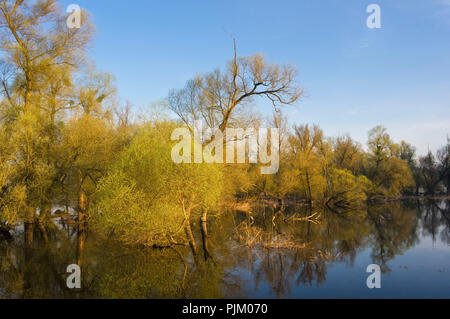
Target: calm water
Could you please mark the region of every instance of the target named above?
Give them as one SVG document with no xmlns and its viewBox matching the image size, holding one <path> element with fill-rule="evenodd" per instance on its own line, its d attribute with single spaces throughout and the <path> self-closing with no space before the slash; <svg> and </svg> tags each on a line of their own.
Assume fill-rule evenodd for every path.
<svg viewBox="0 0 450 319">
<path fill-rule="evenodd" d="M 12 243 L 0 242 L 0 298 L 450 298 L 450 204 L 448 200 L 437 201 L 415 201 L 374 206 L 362 211 L 342 212 L 316 211 L 318 218 L 311 221 L 298 221 L 293 218 L 312 214 L 291 206 L 284 216 L 277 215 L 272 224 L 273 212 L 262 209 L 254 213 L 252 218 L 242 212 L 226 213 L 210 217 L 208 223 L 207 252 L 204 247 L 200 225 L 193 223 L 193 234 L 196 239 L 196 249 L 181 247 L 161 250 L 128 248 L 93 234 L 78 234 L 74 228 L 61 226 L 58 219 L 47 226 L 48 245 L 38 228 L 34 229 L 33 249 L 25 248 L 25 232 L 19 232 Z M 79 264 L 82 268 L 82 290 L 73 291 L 66 288 L 66 267 L 71 264 Z M 369 290 L 366 285 L 366 267 L 372 263 L 382 267 L 381 289 Z"/>
</svg>

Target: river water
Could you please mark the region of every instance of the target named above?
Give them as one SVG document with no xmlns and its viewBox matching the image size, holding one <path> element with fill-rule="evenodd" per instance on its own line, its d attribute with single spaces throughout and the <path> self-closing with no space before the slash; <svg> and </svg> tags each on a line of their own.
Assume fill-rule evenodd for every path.
<svg viewBox="0 0 450 319">
<path fill-rule="evenodd" d="M 18 229 L 12 242 L 0 241 L 0 298 L 450 298 L 450 200 L 412 200 L 372 206 L 356 211 L 305 210 L 298 207 L 289 207 L 283 214 L 276 214 L 268 208 L 261 208 L 250 214 L 239 212 L 224 212 L 220 214 L 211 214 L 208 220 L 208 237 L 202 236 L 200 223 L 193 223 L 192 231 L 196 241 L 194 246 L 179 246 L 169 249 L 131 248 L 92 233 L 81 233 L 71 226 L 63 226 L 57 218 L 47 225 L 47 244 L 37 226 L 33 231 L 32 248 L 23 231 Z M 67 267 L 73 264 L 81 265 L 81 289 L 68 289 L 67 284 Z M 366 282 L 371 273 L 366 272 L 371 263 L 381 268 L 380 289 L 369 289 Z M 310 220 L 300 219 L 313 214 Z"/>
</svg>

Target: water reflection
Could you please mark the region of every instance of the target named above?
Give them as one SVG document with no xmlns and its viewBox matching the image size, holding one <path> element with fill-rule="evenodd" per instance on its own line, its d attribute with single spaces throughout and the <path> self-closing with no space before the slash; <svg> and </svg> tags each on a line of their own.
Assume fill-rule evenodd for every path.
<svg viewBox="0 0 450 319">
<path fill-rule="evenodd" d="M 328 211 L 312 212 L 289 206 L 281 213 L 263 209 L 250 215 L 240 212 L 223 214 L 193 224 L 191 229 L 185 229 L 192 239 L 190 247 L 179 246 L 168 249 L 127 248 L 105 238 L 99 238 L 84 229 L 56 219 L 37 225 L 28 224 L 19 229 L 13 241 L 0 238 L 0 298 L 174 298 L 275 297 L 280 298 L 305 296 L 300 292 L 317 287 L 326 286 L 328 280 L 335 279 L 336 274 L 329 275 L 329 271 L 334 268 L 354 269 L 357 258 L 367 255 L 372 263 L 380 265 L 384 274 L 397 275 L 395 260 L 407 252 L 414 252 L 423 242 L 446 243 L 445 248 L 427 253 L 450 255 L 450 204 L 448 200 L 430 201 L 417 201 L 372 206 L 360 211 Z M 72 291 L 66 287 L 66 267 L 71 264 L 79 264 L 82 270 L 82 289 Z M 450 258 L 446 258 L 445 268 L 450 266 Z M 356 288 L 349 285 L 341 288 L 350 290 Z M 434 282 L 428 282 L 429 288 L 433 289 Z M 349 270 L 338 275 L 348 276 Z M 312 219 L 301 218 L 313 215 Z"/>
</svg>

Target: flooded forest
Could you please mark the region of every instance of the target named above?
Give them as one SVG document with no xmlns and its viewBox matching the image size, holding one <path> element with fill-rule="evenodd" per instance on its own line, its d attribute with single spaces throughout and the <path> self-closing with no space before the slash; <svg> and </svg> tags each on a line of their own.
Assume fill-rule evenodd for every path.
<svg viewBox="0 0 450 319">
<path fill-rule="evenodd" d="M 166 98 L 140 110 L 119 97 L 113 75 L 97 69 L 88 52 L 96 31 L 89 12 L 82 11 L 80 28 L 67 28 L 67 15 L 57 0 L 27 1 L 0 1 L 0 298 L 224 298 L 362 297 L 374 292 L 364 290 L 367 264 L 377 263 L 389 279 L 383 296 L 444 296 L 449 285 L 450 205 L 450 139 L 437 151 L 420 156 L 408 141 L 394 141 L 382 125 L 367 129 L 367 142 L 361 144 L 348 135 L 328 137 L 318 125 L 290 122 L 285 113 L 286 108 L 295 108 L 307 95 L 295 66 L 270 62 L 260 53 L 241 57 L 236 42 L 230 48 L 230 59 L 214 70 L 193 76 L 183 87 L 170 90 Z M 232 164 L 223 160 L 228 154 L 218 154 L 218 147 L 224 145 L 227 128 L 257 130 L 266 127 L 278 131 L 274 151 L 279 151 L 276 171 L 272 174 L 260 173 L 267 164 L 246 160 Z M 192 132 L 198 122 L 217 131 L 205 142 L 192 141 L 193 148 L 206 148 L 217 160 L 213 163 L 176 163 L 173 159 L 174 148 L 179 141 L 172 132 L 183 127 Z M 81 289 L 67 289 L 67 267 L 74 264 L 81 268 Z M 398 289 L 398 283 L 407 281 L 419 289 L 408 291 Z M 273 107 L 270 117 L 260 110 L 261 102 Z M 424 281 L 419 279 L 424 272 L 432 274 Z M 232 159 L 239 157 L 232 148 Z"/>
</svg>

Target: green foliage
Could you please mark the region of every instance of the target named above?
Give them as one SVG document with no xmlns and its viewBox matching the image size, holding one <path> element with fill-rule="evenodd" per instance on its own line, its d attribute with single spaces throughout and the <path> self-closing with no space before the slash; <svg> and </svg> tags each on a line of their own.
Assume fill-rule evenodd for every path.
<svg viewBox="0 0 450 319">
<path fill-rule="evenodd" d="M 334 158 L 333 160 L 337 168 L 341 169 L 345 169 L 350 171 L 356 175 L 360 173 L 362 168 L 363 162 L 363 152 L 362 148 L 360 144 L 352 140 L 350 136 L 346 135 L 348 136 L 339 137 L 334 140 L 333 143 Z"/>
<path fill-rule="evenodd" d="M 93 220 L 98 229 L 107 234 L 113 234 L 125 242 L 149 245 L 163 246 L 183 239 L 182 231 L 185 222 L 189 220 L 191 212 L 200 209 L 215 209 L 221 192 L 222 174 L 220 167 L 204 164 L 195 165 L 183 164 L 175 164 L 171 158 L 171 150 L 174 144 L 169 140 L 175 125 L 165 122 L 146 126 L 135 138 L 131 144 L 118 158 L 109 174 L 99 183 L 98 202 Z"/>
<path fill-rule="evenodd" d="M 367 199 L 367 193 L 372 186 L 370 181 L 364 176 L 355 176 L 349 170 L 334 169 L 329 180 L 327 194 L 328 204 L 344 207 L 349 207 L 361 204 L 365 200 Z"/>
<path fill-rule="evenodd" d="M 66 151 L 60 148 L 63 124 L 70 111 L 75 111 L 79 106 L 80 100 L 75 91 L 74 84 L 77 71 L 82 69 L 85 50 L 92 36 L 92 29 L 87 12 L 82 13 L 82 28 L 75 30 L 68 30 L 66 26 L 66 14 L 55 0 L 46 1 L 5 1 L 0 4 L 0 22 L 2 30 L 0 37 L 0 49 L 2 53 L 0 64 L 0 80 L 2 87 L 3 98 L 0 103 L 1 144 L 0 149 L 0 184 L 0 222 L 16 223 L 21 222 L 34 222 L 38 211 L 48 210 L 59 195 L 62 182 L 69 173 L 57 153 Z"/>
<path fill-rule="evenodd" d="M 373 183 L 371 191 L 371 196 L 398 197 L 410 187 L 414 186 L 414 182 L 411 170 L 408 164 L 407 160 L 401 158 L 402 155 L 402 147 L 397 144 L 393 143 L 389 135 L 384 127 L 378 126 L 369 132 L 369 138 L 368 143 L 369 151 L 365 157 L 365 164 L 364 171 Z M 403 149 L 406 153 L 406 146 L 403 144 Z"/>
</svg>

